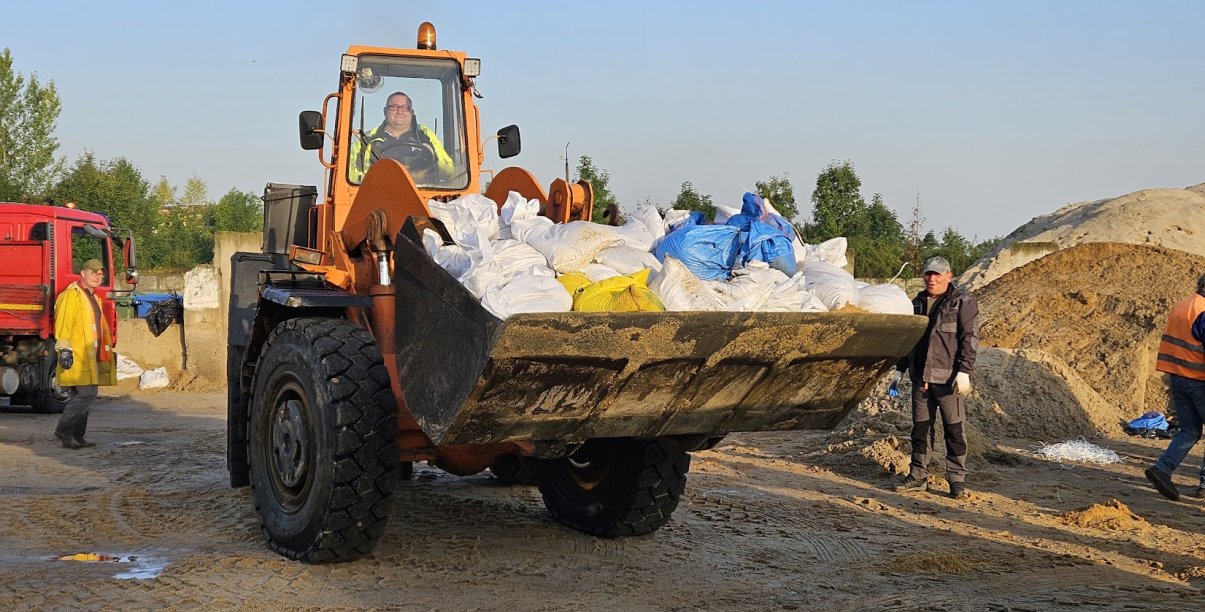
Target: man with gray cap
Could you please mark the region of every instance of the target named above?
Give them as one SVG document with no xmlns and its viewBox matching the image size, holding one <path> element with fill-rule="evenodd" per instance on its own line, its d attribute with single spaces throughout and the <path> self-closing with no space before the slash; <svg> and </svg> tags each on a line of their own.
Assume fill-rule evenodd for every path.
<svg viewBox="0 0 1205 612">
<path fill-rule="evenodd" d="M 961 500 L 969 496 L 965 488 L 967 447 L 964 425 L 966 414 L 963 396 L 969 393 L 978 344 L 978 310 L 976 298 L 954 286 L 952 269 L 948 261 L 941 257 L 931 257 L 922 269 L 926 288 L 913 299 L 914 314 L 928 317 L 929 323 L 925 333 L 911 352 L 897 363 L 889 391 L 890 395 L 898 395 L 898 386 L 905 372 L 909 372 L 912 385 L 913 428 L 911 434 L 912 450 L 909 475 L 894 488 L 898 491 L 928 490 L 928 463 L 935 440 L 935 419 L 940 411 L 946 449 L 946 473 L 951 497 Z"/>
<path fill-rule="evenodd" d="M 1153 466 L 1145 470 L 1146 475 L 1160 493 L 1169 499 L 1178 500 L 1181 494 L 1172 481 L 1171 476 L 1201 436 L 1205 414 L 1205 274 L 1197 280 L 1196 291 L 1172 308 L 1159 348 L 1156 369 L 1168 374 L 1175 414 L 1180 428 L 1179 432 Z M 1203 464 L 1199 476 L 1198 484 L 1191 494 L 1199 498 L 1205 496 L 1205 464 Z"/>
<path fill-rule="evenodd" d="M 64 448 L 75 449 L 96 446 L 85 438 L 90 407 L 98 395 L 98 386 L 116 384 L 116 373 L 113 335 L 107 320 L 102 314 L 101 297 L 95 291 L 104 284 L 106 277 L 104 266 L 99 259 L 89 259 L 80 266 L 78 280 L 68 285 L 57 297 L 54 312 L 54 325 L 57 357 L 56 378 L 58 385 L 68 393 L 69 397 L 55 429 L 55 435 Z"/>
</svg>

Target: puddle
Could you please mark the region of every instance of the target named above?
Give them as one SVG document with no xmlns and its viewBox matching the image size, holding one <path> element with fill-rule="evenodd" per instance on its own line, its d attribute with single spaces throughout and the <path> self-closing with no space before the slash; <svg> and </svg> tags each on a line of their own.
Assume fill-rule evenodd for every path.
<svg viewBox="0 0 1205 612">
<path fill-rule="evenodd" d="M 58 561 L 92 563 L 110 563 L 119 564 L 121 571 L 114 575 L 115 579 L 124 580 L 129 579 L 144 580 L 157 578 L 166 566 L 167 562 L 161 559 L 140 555 L 113 555 L 102 553 L 89 552 L 64 555 L 53 559 Z"/>
</svg>

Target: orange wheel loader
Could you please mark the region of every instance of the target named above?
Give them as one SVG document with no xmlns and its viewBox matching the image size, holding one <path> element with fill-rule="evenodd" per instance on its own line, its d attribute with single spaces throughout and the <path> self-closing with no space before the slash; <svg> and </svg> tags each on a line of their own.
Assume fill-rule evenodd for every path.
<svg viewBox="0 0 1205 612">
<path fill-rule="evenodd" d="M 534 478 L 552 517 L 573 529 L 605 538 L 647 534 L 666 524 L 684 492 L 691 452 L 712 447 L 729 432 L 831 428 L 856 406 L 898 357 L 908 352 L 925 328 L 923 317 L 854 313 L 663 312 L 518 314 L 500 321 L 428 255 L 420 239 L 427 228 L 451 241 L 426 204 L 481 193 L 485 141 L 495 139 L 500 159 L 520 153 L 519 129 L 512 125 L 482 141 L 475 86 L 481 60 L 436 47 L 434 27 L 423 23 L 414 49 L 351 46 L 341 59 L 337 87 L 318 110 L 299 114 L 301 146 L 316 151 L 325 172 L 322 186 L 267 184 L 263 251 L 232 256 L 228 373 L 228 467 L 232 486 L 249 486 L 268 546 L 286 557 L 310 563 L 346 561 L 369 553 L 386 528 L 396 483 L 411 476 L 413 463 L 423 461 L 458 476 L 491 470 L 503 479 Z M 546 192 L 530 173 L 516 166 L 494 173 L 484 194 L 500 206 L 511 191 L 540 202 L 540 213 L 557 222 L 590 219 L 592 188 L 556 179 Z M 399 120 L 411 128 L 398 137 Z M 394 154 L 377 155 L 388 144 Z"/>
</svg>

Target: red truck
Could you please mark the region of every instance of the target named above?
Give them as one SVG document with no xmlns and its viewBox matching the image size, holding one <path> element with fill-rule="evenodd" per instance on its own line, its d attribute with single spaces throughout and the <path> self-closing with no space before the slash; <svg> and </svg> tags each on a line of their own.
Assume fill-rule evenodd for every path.
<svg viewBox="0 0 1205 612">
<path fill-rule="evenodd" d="M 60 413 L 66 400 L 55 380 L 54 304 L 59 292 L 78 279 L 80 266 L 91 258 L 101 259 L 107 271 L 105 281 L 96 291 L 101 297 L 107 296 L 115 290 L 113 275 L 113 248 L 119 243 L 127 284 L 136 284 L 135 254 L 133 237 L 121 238 L 102 214 L 65 207 L 0 202 L 0 398 L 7 398 L 10 406 L 27 405 L 37 412 Z M 103 300 L 103 313 L 116 337 L 116 306 L 112 300 Z"/>
</svg>

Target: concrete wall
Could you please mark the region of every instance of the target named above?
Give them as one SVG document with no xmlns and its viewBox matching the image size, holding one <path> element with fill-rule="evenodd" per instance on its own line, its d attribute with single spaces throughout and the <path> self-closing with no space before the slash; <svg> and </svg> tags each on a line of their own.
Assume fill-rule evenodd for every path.
<svg viewBox="0 0 1205 612">
<path fill-rule="evenodd" d="M 237 251 L 259 252 L 263 234 L 219 232 L 215 237 L 214 263 L 199 266 L 183 274 L 141 276 L 137 287 L 140 292 L 176 292 L 182 295 L 184 302 L 184 325 L 175 324 L 156 337 L 151 334 L 144 319 L 127 319 L 118 322 L 118 352 L 132 359 L 145 369 L 165 367 L 173 381 L 181 372 L 186 371 L 215 383 L 224 383 L 225 379 L 230 266 L 230 258 Z"/>
</svg>

